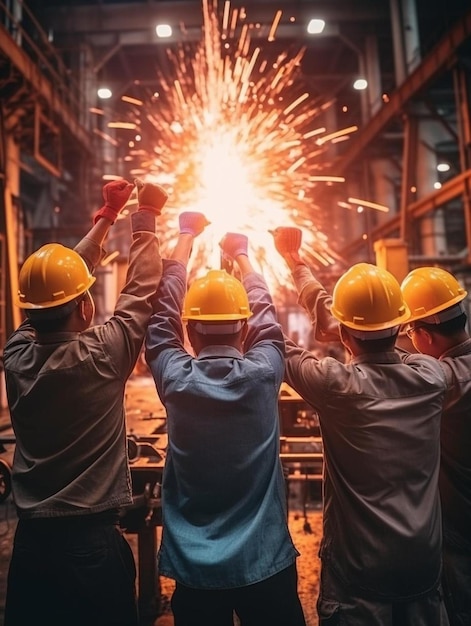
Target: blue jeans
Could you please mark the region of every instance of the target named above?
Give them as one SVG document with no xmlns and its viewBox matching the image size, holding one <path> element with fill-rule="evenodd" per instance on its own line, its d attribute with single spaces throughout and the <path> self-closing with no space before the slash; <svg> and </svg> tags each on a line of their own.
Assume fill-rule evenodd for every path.
<svg viewBox="0 0 471 626">
<path fill-rule="evenodd" d="M 51 626 L 137 626 L 138 620 L 135 587 L 136 570 L 132 551 L 116 522 L 108 517 L 100 514 L 69 518 L 54 518 L 18 521 L 8 576 L 4 626 L 29 626 L 36 623 L 43 623 Z"/>
</svg>

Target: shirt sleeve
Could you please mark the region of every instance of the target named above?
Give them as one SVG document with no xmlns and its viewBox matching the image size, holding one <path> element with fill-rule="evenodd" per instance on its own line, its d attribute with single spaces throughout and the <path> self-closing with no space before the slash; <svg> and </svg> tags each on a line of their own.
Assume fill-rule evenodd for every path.
<svg viewBox="0 0 471 626">
<path fill-rule="evenodd" d="M 152 314 L 152 302 L 162 276 L 162 262 L 159 243 L 155 230 L 155 215 L 150 211 L 141 210 L 131 215 L 132 233 L 132 240 L 129 253 L 128 265 L 124 285 L 119 295 L 113 315 L 105 324 L 92 328 L 106 351 L 111 357 L 120 374 L 125 378 L 132 372 L 142 347 L 148 323 Z M 98 259 L 97 252 L 92 250 L 92 263 Z"/>
<path fill-rule="evenodd" d="M 158 370 L 162 371 L 163 365 L 158 367 L 159 358 L 165 350 L 169 350 L 168 354 L 174 353 L 175 349 L 184 351 L 184 333 L 181 315 L 184 297 L 186 292 L 187 274 L 186 267 L 180 262 L 168 259 L 163 259 L 163 276 L 158 289 L 153 300 L 153 311 L 147 331 L 145 349 L 146 360 L 152 370 L 154 377 L 158 380 Z"/>
<path fill-rule="evenodd" d="M 323 286 L 312 274 L 308 267 L 303 265 L 297 265 L 292 273 L 293 278 L 299 297 L 298 302 L 306 311 L 310 318 L 316 340 L 323 342 L 340 341 L 339 328 L 337 320 L 331 314 L 330 309 L 332 302 L 332 297 L 328 294 Z"/>
<path fill-rule="evenodd" d="M 247 293 L 252 314 L 248 321 L 248 330 L 244 345 L 245 354 L 262 347 L 271 351 L 272 366 L 283 375 L 285 350 L 283 332 L 277 318 L 277 313 L 265 280 L 262 275 L 254 272 L 245 276 L 243 283 Z"/>
<path fill-rule="evenodd" d="M 322 403 L 326 400 L 325 393 L 330 375 L 332 364 L 335 363 L 334 359 L 328 358 L 324 358 L 320 360 L 311 352 L 300 347 L 287 336 L 285 336 L 286 361 L 285 376 L 285 380 L 302 398 L 318 411 L 322 408 Z"/>
</svg>

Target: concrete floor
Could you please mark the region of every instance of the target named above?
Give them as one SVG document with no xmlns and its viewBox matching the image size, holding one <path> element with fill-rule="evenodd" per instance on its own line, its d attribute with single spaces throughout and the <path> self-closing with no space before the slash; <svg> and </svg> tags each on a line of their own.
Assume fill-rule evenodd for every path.
<svg viewBox="0 0 471 626">
<path fill-rule="evenodd" d="M 289 525 L 294 542 L 301 555 L 298 560 L 299 592 L 306 618 L 307 626 L 319 626 L 315 608 L 318 591 L 318 578 L 319 564 L 317 555 L 321 533 L 322 515 L 318 492 L 312 484 L 295 481 L 290 483 L 289 512 Z M 126 398 L 128 432 L 138 436 L 145 436 L 158 431 L 165 422 L 165 413 L 156 393 L 152 379 L 145 374 L 133 376 L 128 383 Z M 4 603 L 6 590 L 6 579 L 14 531 L 16 527 L 16 516 L 11 496 L 0 506 L 0 626 L 3 626 Z M 174 582 L 160 576 L 161 598 L 159 615 L 143 620 L 143 626 L 174 626 L 169 604 Z M 7 411 L 0 414 L 0 427 L 2 435 L 11 433 Z M 138 537 L 134 532 L 127 535 L 138 563 Z M 0 456 L 9 462 L 13 452 L 13 445 L 7 445 L 7 451 Z M 157 546 L 161 529 L 156 527 L 156 542 Z"/>
</svg>

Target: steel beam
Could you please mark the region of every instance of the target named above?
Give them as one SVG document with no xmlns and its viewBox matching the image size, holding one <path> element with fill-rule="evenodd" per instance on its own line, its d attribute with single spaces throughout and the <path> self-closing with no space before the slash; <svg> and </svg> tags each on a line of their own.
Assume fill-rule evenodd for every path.
<svg viewBox="0 0 471 626">
<path fill-rule="evenodd" d="M 370 120 L 366 126 L 362 129 L 351 139 L 348 150 L 341 156 L 333 169 L 337 172 L 344 172 L 358 156 L 388 124 L 394 118 L 400 114 L 411 99 L 422 91 L 436 78 L 444 71 L 449 68 L 452 59 L 460 45 L 471 36 L 471 10 L 469 10 L 448 32 L 432 50 L 426 55 L 421 63 L 394 92 L 389 95 L 389 101 Z"/>
</svg>

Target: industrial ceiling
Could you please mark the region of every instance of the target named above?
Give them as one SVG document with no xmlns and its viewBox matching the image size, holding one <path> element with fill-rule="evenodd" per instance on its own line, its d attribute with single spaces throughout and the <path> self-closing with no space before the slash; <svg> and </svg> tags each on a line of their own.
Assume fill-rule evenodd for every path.
<svg viewBox="0 0 471 626">
<path fill-rule="evenodd" d="M 21 4 L 21 42 L 17 35 L 14 9 L 16 2 L 0 0 L 5 30 L 12 41 L 0 36 L 0 91 L 6 128 L 22 143 L 23 206 L 34 217 L 29 220 L 40 227 L 41 218 L 36 201 L 37 185 L 44 185 L 44 167 L 58 186 L 63 206 L 61 217 L 64 229 L 81 228 L 84 205 L 89 207 L 101 183 L 100 174 L 114 167 L 113 159 L 121 159 L 121 174 L 131 177 L 137 168 L 120 146 L 97 157 L 98 118 L 89 112 L 104 106 L 95 94 L 98 87 L 107 85 L 114 93 L 107 105 L 116 120 L 139 119 L 145 151 L 153 151 L 145 141 L 162 132 L 162 124 L 172 125 L 154 100 L 156 94 L 168 94 L 175 84 L 175 58 L 178 62 L 178 82 L 201 80 L 194 62 L 208 29 L 205 13 L 211 10 L 218 17 L 222 57 L 230 57 L 236 66 L 238 56 L 251 57 L 241 50 L 241 39 L 248 34 L 252 49 L 259 48 L 259 59 L 274 64 L 298 57 L 296 76 L 286 78 L 286 92 L 309 94 L 310 109 L 305 108 L 305 117 L 319 108 L 326 129 L 355 128 L 355 132 L 319 156 L 313 172 L 343 175 L 361 197 L 376 200 L 379 192 L 370 162 L 386 160 L 386 176 L 399 201 L 395 211 L 386 215 L 373 210 L 363 222 L 352 220 L 348 209 L 338 209 L 338 198 L 332 187 L 314 188 L 312 205 L 321 196 L 321 209 L 315 223 L 333 241 L 332 259 L 371 258 L 373 237 L 407 235 L 415 252 L 414 237 L 400 211 L 409 206 L 411 220 L 430 210 L 431 205 L 452 200 L 465 189 L 468 179 L 459 177 L 468 166 L 460 130 L 460 108 L 467 107 L 467 99 L 457 99 L 457 93 L 468 84 L 471 64 L 471 24 L 469 0 L 328 0 L 320 1 L 214 0 L 130 1 L 31 0 Z M 418 112 L 441 130 L 428 148 L 450 164 L 450 173 L 442 177 L 443 188 L 434 199 L 421 204 L 406 189 L 414 186 L 412 143 L 428 143 L 406 130 L 408 115 Z M 457 219 L 451 237 L 453 254 L 467 246 L 467 228 Z M 323 17 L 326 29 L 319 35 L 308 35 L 306 27 L 310 19 Z M 375 90 L 360 92 L 353 90 L 353 81 L 366 73 Z M 39 165 L 27 157 L 32 136 L 37 140 L 37 117 L 43 146 L 31 151 Z M 158 23 L 171 25 L 171 37 L 158 39 L 155 28 Z M 26 51 L 36 66 L 26 66 L 19 53 Z M 61 141 L 60 159 L 54 152 L 57 128 Z M 137 111 L 128 103 L 134 99 L 145 104 Z M 310 131 L 314 137 L 317 128 L 312 119 Z M 70 188 L 79 189 L 74 200 L 69 192 Z M 211 72 L 211 52 L 205 68 Z"/>
</svg>

